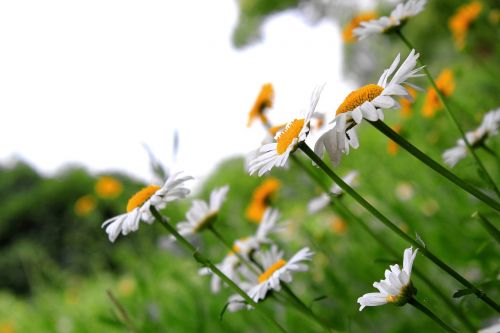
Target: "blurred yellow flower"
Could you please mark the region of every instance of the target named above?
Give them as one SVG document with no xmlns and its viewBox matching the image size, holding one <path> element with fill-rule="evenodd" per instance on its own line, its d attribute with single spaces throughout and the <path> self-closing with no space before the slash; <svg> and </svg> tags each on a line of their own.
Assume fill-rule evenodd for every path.
<svg viewBox="0 0 500 333">
<path fill-rule="evenodd" d="M 117 288 L 119 295 L 122 296 L 126 297 L 132 294 L 136 289 L 136 282 L 134 278 L 130 276 L 127 276 L 123 277 L 118 281 Z"/>
<path fill-rule="evenodd" d="M 264 124 L 268 124 L 268 120 L 264 112 L 269 108 L 273 107 L 274 91 L 273 87 L 271 83 L 265 83 L 262 87 L 260 92 L 252 108 L 249 113 L 248 121 L 247 126 L 249 127 L 256 118 L 259 118 Z"/>
<path fill-rule="evenodd" d="M 469 28 L 472 22 L 475 21 L 480 14 L 482 10 L 482 3 L 479 1 L 473 1 L 459 7 L 453 16 L 449 19 L 448 23 L 449 27 L 453 34 L 454 41 L 456 46 L 459 50 L 463 49 L 465 45 L 465 42 Z"/>
<path fill-rule="evenodd" d="M 429 118 L 434 116 L 437 110 L 441 109 L 442 105 L 438 95 L 434 88 L 429 87 L 426 94 L 424 103 L 422 111 L 423 116 Z M 444 69 L 439 75 L 436 80 L 436 84 L 438 88 L 445 98 L 446 97 L 451 96 L 455 89 L 455 84 L 453 72 L 449 69 Z"/>
<path fill-rule="evenodd" d="M 246 217 L 252 222 L 256 223 L 260 223 L 264 214 L 265 210 L 270 206 L 270 202 L 273 195 L 278 191 L 281 186 L 281 182 L 274 178 L 268 178 L 260 185 L 253 191 L 252 199 L 249 205 L 246 210 Z"/>
<path fill-rule="evenodd" d="M 343 41 L 346 43 L 351 43 L 356 41 L 355 36 L 354 38 L 353 31 L 354 29 L 359 27 L 361 22 L 369 21 L 373 19 L 377 18 L 377 14 L 374 12 L 362 12 L 351 19 L 351 21 L 346 24 L 343 29 L 342 34 Z"/>
<path fill-rule="evenodd" d="M 399 145 L 395 142 L 393 140 L 389 140 L 388 143 L 388 153 L 391 155 L 395 155 L 399 149 Z M 392 128 L 395 132 L 399 134 L 401 130 L 401 126 L 399 125 L 395 125 L 397 126 L 393 126 Z"/>
<path fill-rule="evenodd" d="M 110 176 L 101 176 L 97 181 L 95 185 L 95 191 L 98 196 L 102 198 L 116 198 L 122 193 L 123 187 L 121 182 L 115 178 Z"/>
<path fill-rule="evenodd" d="M 331 222 L 330 225 L 331 228 L 334 233 L 340 235 L 344 235 L 347 230 L 347 226 L 346 222 L 342 219 L 338 217 L 334 217 Z"/>
<path fill-rule="evenodd" d="M 500 10 L 498 9 L 492 9 L 489 13 L 488 15 L 489 19 L 490 22 L 495 25 L 499 23 L 500 21 Z"/>
<path fill-rule="evenodd" d="M 8 320 L 0 323 L 0 333 L 14 333 L 15 331 L 15 324 L 13 321 L 9 320 Z"/>
<path fill-rule="evenodd" d="M 80 289 L 76 287 L 71 287 L 67 289 L 66 289 L 64 293 L 64 299 L 66 303 L 70 305 L 74 305 L 78 304 L 80 299 L 79 295 L 79 291 Z"/>
<path fill-rule="evenodd" d="M 406 118 L 410 116 L 412 112 L 412 104 L 415 103 L 403 97 L 399 99 L 399 102 L 401 106 L 401 115 Z M 415 89 L 408 87 L 407 90 L 409 94 L 413 100 L 414 101 L 417 93 Z"/>
<path fill-rule="evenodd" d="M 96 206 L 96 202 L 95 198 L 91 195 L 84 195 L 77 200 L 74 206 L 74 211 L 77 215 L 81 216 L 85 216 L 89 214 L 94 210 Z"/>
</svg>

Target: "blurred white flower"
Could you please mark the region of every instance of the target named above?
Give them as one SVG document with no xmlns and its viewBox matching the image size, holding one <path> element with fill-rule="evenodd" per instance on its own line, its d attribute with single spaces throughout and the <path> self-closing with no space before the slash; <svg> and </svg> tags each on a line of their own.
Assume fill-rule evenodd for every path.
<svg viewBox="0 0 500 333">
<path fill-rule="evenodd" d="M 404 251 L 403 267 L 402 271 L 397 264 L 390 266 L 390 270 L 385 270 L 385 279 L 375 283 L 372 285 L 380 291 L 377 293 L 369 293 L 362 296 L 357 301 L 360 305 L 360 311 L 367 306 L 377 306 L 389 303 L 393 303 L 397 305 L 403 305 L 407 303 L 415 293 L 415 290 L 411 283 L 411 278 L 412 266 L 418 250 L 413 251 L 411 247 Z"/>
<path fill-rule="evenodd" d="M 259 150 L 259 154 L 251 161 L 250 161 L 248 170 L 251 175 L 257 172 L 259 177 L 272 169 L 274 167 L 284 167 L 290 154 L 294 151 L 299 143 L 305 140 L 309 130 L 309 125 L 310 119 L 316 108 L 323 87 L 319 87 L 313 93 L 308 111 L 305 113 L 304 118 L 296 119 L 288 123 L 284 129 L 277 134 L 275 138 L 276 142 L 264 144 Z"/>
<path fill-rule="evenodd" d="M 426 3 L 426 0 L 410 0 L 404 3 L 399 3 L 391 13 L 389 17 L 385 16 L 368 21 L 361 22 L 359 27 L 353 30 L 353 34 L 360 40 L 364 39 L 371 35 L 387 33 L 405 24 L 409 18 L 415 16 L 421 12 L 422 12 Z"/>
<path fill-rule="evenodd" d="M 310 200 L 308 204 L 308 211 L 312 214 L 317 212 L 321 210 L 329 204 L 331 199 L 330 195 L 326 193 L 322 193 L 322 194 Z M 351 187 L 355 185 L 355 182 L 358 175 L 358 171 L 352 171 L 342 178 L 344 182 L 351 186 Z M 330 187 L 330 193 L 336 196 L 340 196 L 344 191 L 335 183 Z"/>
<path fill-rule="evenodd" d="M 280 231 L 282 229 L 277 224 L 280 215 L 279 210 L 268 208 L 265 212 L 256 232 L 256 234 L 251 236 L 239 239 L 234 242 L 232 249 L 224 258 L 221 263 L 216 265 L 220 270 L 232 280 L 237 283 L 239 283 L 238 268 L 242 266 L 239 258 L 236 253 L 242 256 L 245 260 L 249 259 L 250 255 L 264 244 L 272 244 L 272 241 L 267 237 L 272 233 Z M 211 287 L 212 292 L 215 293 L 220 292 L 222 281 L 218 276 L 214 274 L 207 268 L 203 268 L 198 272 L 202 275 L 212 274 Z"/>
<path fill-rule="evenodd" d="M 154 218 L 150 211 L 151 205 L 158 210 L 163 209 L 170 202 L 184 198 L 190 193 L 189 189 L 184 187 L 184 182 L 193 178 L 189 176 L 181 176 L 181 173 L 176 173 L 169 176 L 165 183 L 162 187 L 155 185 L 151 185 L 142 189 L 130 198 L 127 205 L 127 213 L 122 214 L 109 219 L 102 224 L 102 227 L 106 227 L 106 232 L 111 242 L 115 241 L 119 234 L 126 235 L 131 232 L 138 230 L 140 221 L 150 224 L 154 222 Z"/>
<path fill-rule="evenodd" d="M 412 50 L 406 59 L 396 71 L 400 61 L 400 54 L 398 54 L 389 68 L 385 70 L 379 79 L 377 84 L 368 84 L 350 93 L 336 111 L 336 115 L 333 121 L 334 125 L 327 131 L 316 141 L 314 149 L 315 153 L 322 157 L 326 148 L 331 160 L 334 165 L 339 165 L 342 154 L 349 154 L 349 147 L 358 148 L 359 142 L 354 128 L 365 119 L 369 121 L 376 121 L 385 119 L 382 110 L 396 108 L 400 106 L 394 98 L 399 97 L 413 100 L 405 86 L 409 86 L 419 90 L 420 88 L 412 84 L 407 82 L 408 79 L 423 76 L 423 74 L 418 74 L 422 67 L 415 68 L 419 54 Z M 388 78 L 393 75 L 389 82 Z"/>
<path fill-rule="evenodd" d="M 499 108 L 486 113 L 480 126 L 474 130 L 466 133 L 466 138 L 470 145 L 475 148 L 483 144 L 488 138 L 498 134 L 498 129 L 500 125 L 500 108 Z M 443 160 L 448 166 L 453 167 L 461 160 L 467 156 L 468 152 L 466 145 L 463 139 L 458 139 L 456 146 L 446 150 L 443 154 Z"/>
<path fill-rule="evenodd" d="M 496 318 L 489 326 L 479 330 L 478 333 L 499 333 L 500 331 L 500 318 Z"/>
<path fill-rule="evenodd" d="M 229 186 L 227 185 L 213 190 L 211 191 L 209 203 L 202 200 L 194 200 L 191 207 L 186 214 L 187 221 L 179 222 L 176 226 L 179 233 L 183 236 L 192 235 L 209 227 L 214 223 L 218 216 L 219 211 L 226 198 Z"/>
</svg>

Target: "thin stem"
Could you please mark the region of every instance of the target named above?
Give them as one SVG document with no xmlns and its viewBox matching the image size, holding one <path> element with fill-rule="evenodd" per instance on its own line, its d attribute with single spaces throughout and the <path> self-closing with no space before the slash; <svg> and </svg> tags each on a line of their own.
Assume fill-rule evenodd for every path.
<svg viewBox="0 0 500 333">
<path fill-rule="evenodd" d="M 498 211 L 500 211 L 500 203 L 482 192 L 473 186 L 467 183 L 431 158 L 394 131 L 382 121 L 370 122 L 371 126 L 372 125 L 382 133 L 395 142 L 419 160 L 438 173 L 481 201 Z"/>
<path fill-rule="evenodd" d="M 478 212 L 477 212 L 472 216 L 474 217 L 478 217 L 480 222 L 483 227 L 496 241 L 496 242 L 500 244 L 500 230 L 497 229 L 485 216 Z"/>
<path fill-rule="evenodd" d="M 230 287 L 235 291 L 250 305 L 256 309 L 261 315 L 274 324 L 277 329 L 282 332 L 287 332 L 274 318 L 251 298 L 235 283 L 222 272 L 194 247 L 190 242 L 177 232 L 175 228 L 169 224 L 165 218 L 158 212 L 154 206 L 150 206 L 150 211 L 159 223 L 169 232 L 175 237 L 178 242 L 191 252 L 195 260 L 203 266 L 207 267 Z"/>
<path fill-rule="evenodd" d="M 461 126 L 459 122 L 450 108 L 445 98 L 432 77 L 427 67 L 423 67 L 424 72 L 431 84 L 434 89 L 438 95 L 445 109 L 449 115 L 459 131 L 461 136 L 467 147 L 469 151 L 473 157 L 480 170 L 480 174 L 484 175 L 491 188 L 494 190 L 498 197 L 500 197 L 500 191 L 499 189 L 483 164 L 477 155 L 474 149 L 467 139 L 464 131 Z M 400 29 L 396 31 L 398 35 L 407 46 L 410 50 L 414 49 L 413 45 L 409 41 L 402 33 Z M 422 66 L 422 62 L 418 60 L 419 65 Z"/>
<path fill-rule="evenodd" d="M 108 289 L 106 292 L 109 298 L 120 314 L 123 319 L 124 322 L 130 332 L 138 332 L 133 323 L 127 311 L 110 290 Z"/>
<path fill-rule="evenodd" d="M 302 312 L 311 317 L 326 330 L 328 331 L 332 331 L 333 329 L 324 320 L 320 318 L 301 300 L 290 288 L 286 283 L 282 282 L 280 283 L 283 289 L 292 299 L 298 306 Z"/>
<path fill-rule="evenodd" d="M 208 228 L 220 242 L 224 244 L 227 249 L 237 256 L 240 261 L 241 262 L 254 273 L 258 275 L 261 273 L 245 259 L 239 252 L 233 250 L 232 246 L 213 226 L 209 226 Z"/>
<path fill-rule="evenodd" d="M 458 333 L 458 332 L 446 324 L 429 309 L 419 302 L 414 298 L 412 298 L 408 303 L 412 305 L 433 320 L 447 332 Z"/>
<path fill-rule="evenodd" d="M 368 202 L 337 175 L 324 163 L 322 159 L 317 156 L 304 142 L 299 142 L 299 148 L 325 172 L 341 189 L 352 197 L 361 205 L 393 232 L 401 238 L 420 249 L 421 253 L 459 282 L 466 287 L 470 289 L 487 304 L 498 312 L 500 312 L 500 306 L 486 295 L 485 293 L 476 287 L 445 263 L 424 247 L 417 241 L 409 236 L 399 228 L 384 215 Z"/>
</svg>

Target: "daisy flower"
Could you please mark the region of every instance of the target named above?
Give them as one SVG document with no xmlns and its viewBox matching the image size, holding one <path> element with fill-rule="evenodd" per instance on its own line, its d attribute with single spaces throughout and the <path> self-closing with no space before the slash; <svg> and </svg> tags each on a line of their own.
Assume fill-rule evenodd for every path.
<svg viewBox="0 0 500 333">
<path fill-rule="evenodd" d="M 473 1 L 459 7 L 455 14 L 449 19 L 448 24 L 449 27 L 452 32 L 456 48 L 460 50 L 464 48 L 466 39 L 471 23 L 475 21 L 480 14 L 482 10 L 482 5 L 480 1 Z"/>
<path fill-rule="evenodd" d="M 311 102 L 308 111 L 305 113 L 304 118 L 296 119 L 288 123 L 285 128 L 275 136 L 276 142 L 265 144 L 259 149 L 259 155 L 249 162 L 249 170 L 250 176 L 256 172 L 260 176 L 269 171 L 274 167 L 284 167 L 290 154 L 294 151 L 299 143 L 305 140 L 309 130 L 309 122 L 318 102 L 322 88 L 320 88 L 315 90 L 311 98 Z"/>
<path fill-rule="evenodd" d="M 238 269 L 242 266 L 239 257 L 235 254 L 237 253 L 246 259 L 250 257 L 254 251 L 258 250 L 263 244 L 270 244 L 273 242 L 267 237 L 271 234 L 277 232 L 282 229 L 277 225 L 280 215 L 278 210 L 269 208 L 265 212 L 257 230 L 255 235 L 239 239 L 234 242 L 232 249 L 224 258 L 221 263 L 216 265 L 220 270 L 232 280 L 238 284 L 241 280 L 238 274 Z M 199 272 L 203 275 L 212 274 L 211 287 L 212 292 L 215 293 L 219 292 L 221 287 L 222 281 L 217 275 L 213 274 L 209 268 L 202 268 Z"/>
<path fill-rule="evenodd" d="M 411 247 L 404 251 L 403 267 L 402 271 L 397 264 L 390 266 L 390 270 L 385 270 L 385 279 L 375 283 L 372 285 L 380 291 L 377 293 L 369 293 L 362 296 L 357 301 L 360 305 L 360 311 L 367 306 L 377 306 L 389 303 L 393 303 L 397 305 L 403 305 L 407 303 L 415 293 L 416 291 L 410 280 L 413 262 L 419 249 L 413 251 Z"/>
<path fill-rule="evenodd" d="M 360 40 L 372 35 L 392 32 L 393 30 L 398 29 L 406 23 L 409 18 L 415 16 L 421 12 L 422 12 L 427 1 L 425 0 L 408 0 L 407 2 L 398 4 L 394 10 L 391 13 L 389 17 L 385 16 L 368 21 L 360 22 L 360 27 L 354 29 L 353 34 Z"/>
<path fill-rule="evenodd" d="M 480 126 L 474 130 L 466 133 L 466 138 L 470 145 L 474 148 L 482 145 L 488 138 L 498 134 L 498 129 L 500 125 L 500 108 L 486 113 Z M 456 146 L 447 150 L 443 154 L 443 159 L 445 163 L 451 167 L 453 167 L 461 160 L 467 156 L 468 152 L 467 147 L 463 139 L 459 139 Z"/>
<path fill-rule="evenodd" d="M 311 214 L 315 213 L 319 211 L 325 207 L 330 203 L 331 197 L 328 193 L 322 193 L 321 195 L 312 199 L 308 204 L 308 210 Z M 358 175 L 358 171 L 351 171 L 344 177 L 341 179 L 345 182 L 350 186 L 354 184 L 356 179 Z M 336 196 L 340 196 L 344 191 L 335 183 L 330 187 L 330 193 Z"/>
<path fill-rule="evenodd" d="M 178 231 L 182 236 L 191 235 L 210 227 L 214 223 L 218 216 L 218 214 L 223 202 L 225 201 L 229 187 L 228 185 L 215 189 L 211 193 L 209 203 L 202 200 L 194 200 L 191 207 L 186 214 L 187 221 L 184 221 L 177 224 Z"/>
<path fill-rule="evenodd" d="M 249 127 L 255 119 L 259 118 L 264 124 L 268 124 L 268 120 L 264 113 L 269 108 L 273 107 L 274 91 L 273 87 L 271 83 L 265 83 L 262 87 L 260 92 L 252 108 L 249 113 L 247 127 Z"/>
<path fill-rule="evenodd" d="M 314 253 L 307 247 L 302 249 L 298 252 L 288 261 L 283 259 L 283 252 L 278 250 L 276 246 L 273 246 L 270 251 L 264 252 L 260 252 L 260 257 L 264 272 L 258 276 L 256 284 L 248 290 L 248 295 L 256 302 L 265 298 L 268 291 L 273 290 L 277 291 L 281 290 L 281 281 L 287 283 L 292 282 L 292 273 L 299 272 L 303 272 L 308 270 L 308 266 L 303 261 L 310 261 Z"/>
<path fill-rule="evenodd" d="M 260 222 L 264 214 L 270 203 L 272 197 L 278 190 L 281 186 L 281 182 L 277 179 L 273 178 L 268 178 L 254 190 L 251 201 L 249 205 L 246 210 L 246 217 L 251 221 L 256 223 Z"/>
<path fill-rule="evenodd" d="M 181 173 L 176 173 L 169 176 L 163 186 L 151 185 L 142 189 L 130 198 L 127 205 L 127 212 L 107 220 L 102 225 L 105 229 L 110 241 L 114 242 L 120 233 L 126 235 L 131 232 L 138 230 L 140 221 L 150 224 L 154 222 L 154 217 L 150 211 L 150 207 L 154 207 L 158 210 L 165 208 L 167 203 L 184 198 L 190 193 L 190 190 L 184 187 L 184 182 L 193 178 L 189 176 L 182 176 Z"/>
<path fill-rule="evenodd" d="M 436 80 L 436 85 L 443 96 L 447 97 L 452 95 L 455 89 L 455 84 L 453 72 L 449 69 L 446 68 L 439 74 Z M 433 87 L 429 87 L 426 94 L 424 104 L 422 110 L 423 116 L 429 118 L 434 116 L 437 110 L 441 109 L 443 107 L 438 95 L 436 91 Z"/>
<path fill-rule="evenodd" d="M 362 12 L 357 15 L 351 19 L 351 21 L 346 24 L 343 29 L 342 34 L 343 41 L 346 43 L 351 43 L 355 41 L 355 37 L 353 33 L 353 30 L 359 27 L 362 22 L 369 21 L 375 19 L 378 15 L 374 12 Z"/>
<path fill-rule="evenodd" d="M 358 148 L 359 144 L 355 128 L 364 119 L 371 121 L 384 120 L 384 114 L 382 110 L 400 107 L 395 98 L 401 97 L 412 100 L 406 86 L 409 86 L 419 90 L 420 88 L 412 84 L 407 82 L 408 79 L 423 76 L 423 74 L 417 74 L 423 67 L 415 68 L 419 54 L 412 50 L 406 59 L 396 71 L 400 61 L 399 53 L 389 68 L 385 70 L 376 84 L 368 84 L 350 93 L 336 111 L 336 116 L 332 122 L 333 126 L 317 139 L 314 149 L 315 153 L 321 157 L 326 149 L 333 164 L 338 165 L 340 161 L 342 153 L 349 154 L 349 147 Z"/>
</svg>

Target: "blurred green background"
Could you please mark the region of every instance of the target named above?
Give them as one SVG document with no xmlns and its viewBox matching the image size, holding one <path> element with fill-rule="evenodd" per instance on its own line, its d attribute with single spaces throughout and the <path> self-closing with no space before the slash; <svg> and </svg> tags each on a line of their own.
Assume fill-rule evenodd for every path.
<svg viewBox="0 0 500 333">
<path fill-rule="evenodd" d="M 110 291 L 128 312 L 132 327 L 138 332 L 261 332 L 273 329 L 255 313 L 246 311 L 220 316 L 230 291 L 215 295 L 210 293 L 209 278 L 199 276 L 196 262 L 180 248 L 161 246 L 165 231 L 159 226 L 142 224 L 139 231 L 110 243 L 101 227 L 103 221 L 123 212 L 128 197 L 145 185 L 121 173 L 94 175 L 82 168 L 70 166 L 53 177 L 41 176 L 31 165 L 18 161 L 0 167 L 0 333 L 28 332 L 123 332 L 131 329 L 106 292 Z M 406 245 L 385 229 L 349 197 L 339 198 L 401 254 L 396 258 L 387 253 L 353 221 L 343 219 L 327 208 L 314 215 L 307 214 L 307 202 L 321 192 L 303 171 L 293 165 L 287 170 L 273 170 L 271 174 L 283 184 L 273 202 L 288 222 L 286 232 L 275 237 L 289 256 L 305 245 L 316 251 L 309 273 L 297 274 L 291 287 L 320 316 L 339 329 L 348 332 L 438 332 L 437 326 L 411 307 L 385 306 L 358 311 L 357 297 L 374 290 L 371 283 L 381 278 L 388 261 L 400 262 Z M 403 151 L 394 147 L 373 128 L 365 124 L 359 130 L 361 147 L 344 157 L 338 173 L 342 175 L 353 169 L 359 172 L 359 192 L 412 236 L 418 235 L 429 249 L 470 280 L 483 288 L 493 299 L 500 300 L 499 246 L 472 215 L 478 209 L 499 228 L 499 215 L 452 185 Z M 453 72 L 456 86 L 449 99 L 464 129 L 471 130 L 478 126 L 485 112 L 500 105 L 499 3 L 485 0 L 480 16 L 469 29 L 464 50 L 456 50 L 447 22 L 463 1 L 429 1 L 424 12 L 408 23 L 404 30 L 435 77 L 446 67 Z M 231 240 L 253 233 L 257 227 L 244 217 L 252 192 L 264 179 L 248 176 L 242 158 L 234 158 L 222 162 L 193 194 L 206 200 L 213 187 L 230 184 L 230 191 L 218 224 L 218 230 Z M 334 2 L 332 7 L 313 1 L 294 1 L 240 0 L 240 18 L 233 37 L 236 48 L 258 42 L 262 23 L 285 10 L 295 11 L 310 21 L 327 20 L 344 26 L 357 9 L 343 1 Z M 422 116 L 426 91 L 417 93 L 416 101 L 408 112 L 386 111 L 388 125 L 400 128 L 400 134 L 439 162 L 443 151 L 455 144 L 460 134 L 442 109 L 430 117 Z M 376 36 L 360 43 L 344 45 L 346 76 L 362 85 L 375 81 L 397 52 L 407 55 L 408 49 L 394 36 Z M 315 323 L 293 310 L 267 300 L 263 305 L 291 332 L 313 332 L 322 330 Z M 475 328 L 482 327 L 499 315 L 471 295 L 451 300 L 467 315 Z M 464 328 L 442 302 L 418 277 L 413 277 L 418 299 L 461 332 Z M 418 256 L 414 264 L 449 297 L 462 287 L 422 256 Z M 479 188 L 487 188 L 469 156 L 452 170 Z M 209 235 L 202 235 L 195 242 L 217 263 L 227 251 Z M 175 223 L 181 221 L 189 206 L 189 199 L 168 206 L 164 213 Z M 498 184 L 500 177 L 498 158 L 481 149 L 478 154 Z M 500 152 L 500 140 L 496 137 L 487 141 L 491 151 Z M 379 8 L 383 15 L 391 9 L 385 2 Z M 422 79 L 419 83 L 427 90 L 427 82 Z"/>
</svg>

